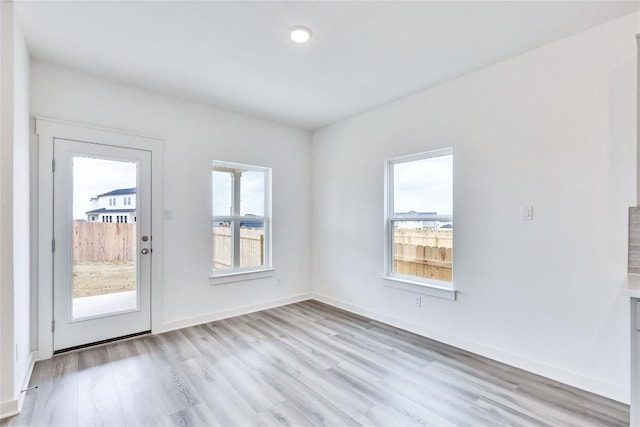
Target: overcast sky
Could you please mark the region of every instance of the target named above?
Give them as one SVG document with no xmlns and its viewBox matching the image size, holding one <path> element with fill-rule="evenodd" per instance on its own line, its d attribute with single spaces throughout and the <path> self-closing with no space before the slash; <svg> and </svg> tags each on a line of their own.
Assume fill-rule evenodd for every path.
<svg viewBox="0 0 640 427">
<path fill-rule="evenodd" d="M 397 213 L 413 211 L 420 212 L 435 212 L 443 215 L 452 214 L 452 173 L 453 163 L 451 154 L 417 161 L 394 164 L 394 209 Z M 136 187 L 137 163 L 80 157 L 74 157 L 73 168 L 73 192 L 74 196 L 73 211 L 73 219 L 86 220 L 86 212 L 91 210 L 90 198 L 117 189 Z M 260 216 L 264 215 L 264 176 L 262 172 L 247 171 L 242 174 L 241 215 L 251 214 Z M 231 177 L 229 173 L 213 172 L 212 177 L 213 195 L 212 199 L 213 205 L 212 210 L 214 215 L 230 215 L 231 202 Z"/>
<path fill-rule="evenodd" d="M 106 193 L 117 189 L 130 188 L 136 188 L 137 168 L 137 163 L 81 157 L 73 157 L 73 218 L 76 220 L 87 220 L 86 212 L 92 209 L 90 199 L 100 194 Z"/>
<path fill-rule="evenodd" d="M 136 162 L 127 162 L 81 157 L 73 157 L 73 218 L 77 220 L 87 220 L 86 212 L 92 209 L 90 199 L 97 196 L 117 189 L 130 188 L 136 188 L 137 166 Z M 255 171 L 247 171 L 242 174 L 241 191 L 241 215 L 251 214 L 260 216 L 264 216 L 264 173 Z M 229 215 L 232 201 L 231 196 L 231 175 L 227 173 L 212 173 L 213 197 L 213 209 L 214 215 Z"/>
<path fill-rule="evenodd" d="M 453 162 L 452 155 L 447 155 L 414 161 L 394 164 L 394 212 L 403 213 L 412 211 L 421 212 L 435 212 L 441 215 L 452 215 L 452 199 L 453 193 L 452 176 Z"/>
<path fill-rule="evenodd" d="M 245 171 L 241 177 L 241 210 L 240 214 L 243 216 L 249 214 L 260 216 L 264 216 L 264 173 L 255 171 Z M 212 206 L 212 211 L 214 216 L 224 216 L 231 215 L 232 197 L 232 183 L 231 174 L 227 172 L 214 172 L 212 174 L 212 185 L 213 189 Z"/>
</svg>

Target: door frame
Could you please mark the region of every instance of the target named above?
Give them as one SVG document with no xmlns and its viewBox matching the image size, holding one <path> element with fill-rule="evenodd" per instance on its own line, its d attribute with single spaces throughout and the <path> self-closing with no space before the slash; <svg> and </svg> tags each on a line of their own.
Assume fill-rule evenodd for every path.
<svg viewBox="0 0 640 427">
<path fill-rule="evenodd" d="M 153 257 L 151 263 L 151 329 L 154 334 L 161 331 L 162 307 L 162 267 L 163 247 L 162 224 L 162 160 L 165 141 L 156 137 L 68 122 L 42 117 L 35 117 L 35 128 L 38 141 L 38 195 L 37 199 L 38 225 L 38 288 L 37 303 L 38 347 L 37 360 L 51 359 L 53 352 L 53 333 L 52 329 L 53 311 L 53 257 L 52 246 L 54 225 L 53 220 L 53 204 L 54 200 L 53 177 L 54 139 L 56 138 L 86 142 L 93 142 L 128 148 L 151 151 L 151 230 L 153 241 Z"/>
</svg>

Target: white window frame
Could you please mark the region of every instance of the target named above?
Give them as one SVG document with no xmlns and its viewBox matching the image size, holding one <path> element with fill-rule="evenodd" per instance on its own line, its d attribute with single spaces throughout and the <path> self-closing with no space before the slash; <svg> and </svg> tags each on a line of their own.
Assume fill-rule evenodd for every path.
<svg viewBox="0 0 640 427">
<path fill-rule="evenodd" d="M 226 270 L 216 271 L 212 269 L 210 277 L 210 284 L 214 285 L 273 276 L 271 243 L 272 239 L 272 210 L 271 206 L 272 190 L 272 168 L 216 160 L 212 161 L 212 172 L 221 169 L 227 169 L 231 172 L 236 171 L 241 172 L 252 171 L 264 173 L 264 216 L 250 216 L 251 221 L 264 222 L 264 262 L 262 266 L 247 267 L 239 268 L 240 256 L 240 247 L 239 243 L 240 233 L 240 222 L 248 219 L 240 215 L 241 179 L 232 179 L 233 184 L 232 195 L 233 199 L 232 214 L 225 216 L 216 216 L 212 214 L 212 221 L 229 222 L 234 224 L 232 235 L 232 261 L 234 267 Z M 214 194 L 211 187 L 210 195 Z"/>
<path fill-rule="evenodd" d="M 394 166 L 398 164 L 448 155 L 453 155 L 453 148 L 449 147 L 388 159 L 385 163 L 385 252 L 385 270 L 383 278 L 385 286 L 411 292 L 453 300 L 457 299 L 453 282 L 449 282 L 397 273 L 393 271 L 395 250 L 393 237 L 394 230 L 393 223 L 399 221 L 410 221 L 449 220 L 453 222 L 453 216 L 434 215 L 396 216 L 394 210 Z"/>
</svg>

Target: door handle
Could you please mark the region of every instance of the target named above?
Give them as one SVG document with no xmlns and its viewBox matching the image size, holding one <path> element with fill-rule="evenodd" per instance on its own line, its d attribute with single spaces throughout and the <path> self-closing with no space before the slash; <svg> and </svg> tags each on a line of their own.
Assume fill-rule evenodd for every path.
<svg viewBox="0 0 640 427">
<path fill-rule="evenodd" d="M 150 250 L 147 248 L 143 248 L 141 251 L 142 254 L 144 255 L 149 254 Z"/>
</svg>

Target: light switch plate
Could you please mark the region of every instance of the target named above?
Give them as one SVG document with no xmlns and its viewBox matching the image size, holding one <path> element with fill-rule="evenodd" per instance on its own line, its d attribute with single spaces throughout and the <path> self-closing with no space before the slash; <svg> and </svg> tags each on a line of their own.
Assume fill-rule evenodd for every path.
<svg viewBox="0 0 640 427">
<path fill-rule="evenodd" d="M 525 206 L 521 207 L 521 220 L 524 221 L 531 221 L 533 218 L 533 207 L 531 206 Z"/>
</svg>

